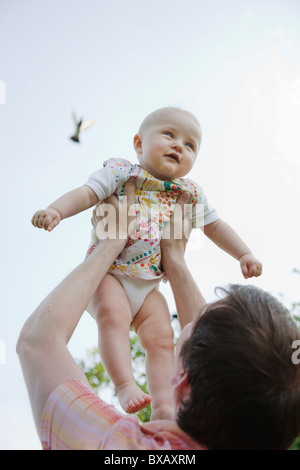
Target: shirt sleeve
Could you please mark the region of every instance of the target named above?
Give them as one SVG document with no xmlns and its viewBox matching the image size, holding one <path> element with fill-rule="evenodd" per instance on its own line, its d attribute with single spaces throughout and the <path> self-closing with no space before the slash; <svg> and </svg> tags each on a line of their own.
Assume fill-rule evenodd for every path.
<svg viewBox="0 0 300 470">
<path fill-rule="evenodd" d="M 193 228 L 201 228 L 213 222 L 214 222 L 220 218 L 216 210 L 209 202 L 205 194 L 202 194 L 200 200 L 194 207 L 192 213 L 192 224 Z"/>
<path fill-rule="evenodd" d="M 41 436 L 42 446 L 44 450 L 81 450 L 102 449 L 107 434 L 115 423 L 119 421 L 122 416 L 115 408 L 102 400 L 78 380 L 72 380 L 64 383 L 58 386 L 49 396 L 43 411 L 41 427 Z"/>
<path fill-rule="evenodd" d="M 220 218 L 216 210 L 209 202 L 207 197 L 204 193 L 202 188 L 196 183 L 188 179 L 187 178 L 186 182 L 188 190 L 193 197 L 190 204 L 193 204 L 192 213 L 192 228 L 202 228 L 207 225 L 219 219 Z"/>
<path fill-rule="evenodd" d="M 104 168 L 97 170 L 91 174 L 88 180 L 85 184 L 91 188 L 95 192 L 99 199 L 101 201 L 113 194 L 117 191 L 118 195 L 122 195 L 124 189 L 124 185 L 131 175 L 134 175 L 133 171 L 136 165 L 132 165 L 129 161 L 120 158 L 116 159 L 112 158 L 104 162 Z"/>
<path fill-rule="evenodd" d="M 151 426 L 141 426 L 136 415 L 124 415 L 97 396 L 79 380 L 71 380 L 61 384 L 53 390 L 47 400 L 42 414 L 41 431 L 42 446 L 44 450 L 170 450 L 199 450 L 203 448 L 180 429 L 174 421 L 163 421 L 152 422 Z"/>
<path fill-rule="evenodd" d="M 113 194 L 116 190 L 117 186 L 116 179 L 115 179 L 111 170 L 107 165 L 103 168 L 99 169 L 92 173 L 85 184 L 91 188 L 95 192 L 99 199 L 101 201 Z"/>
</svg>

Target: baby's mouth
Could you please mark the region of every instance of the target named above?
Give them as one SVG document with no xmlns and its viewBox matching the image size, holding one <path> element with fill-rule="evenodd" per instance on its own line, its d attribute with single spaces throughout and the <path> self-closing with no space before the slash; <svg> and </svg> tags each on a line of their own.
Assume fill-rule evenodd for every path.
<svg viewBox="0 0 300 470">
<path fill-rule="evenodd" d="M 178 155 L 175 153 L 170 153 L 172 154 L 167 154 L 166 156 L 174 160 L 178 163 L 180 162 L 180 158 L 179 155 Z"/>
</svg>

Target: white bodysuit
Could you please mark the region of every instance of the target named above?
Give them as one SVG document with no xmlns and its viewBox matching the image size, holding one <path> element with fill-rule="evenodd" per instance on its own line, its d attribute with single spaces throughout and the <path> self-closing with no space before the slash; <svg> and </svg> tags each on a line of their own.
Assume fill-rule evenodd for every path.
<svg viewBox="0 0 300 470">
<path fill-rule="evenodd" d="M 123 286 L 127 294 L 131 307 L 133 317 L 140 308 L 149 292 L 158 286 L 164 275 L 161 263 L 160 241 L 164 227 L 168 222 L 179 194 L 183 191 L 188 191 L 192 196 L 192 228 L 200 228 L 220 218 L 214 208 L 210 206 L 200 186 L 189 179 L 181 178 L 170 181 L 159 180 L 138 165 L 123 159 L 109 159 L 104 164 L 104 168 L 96 171 L 91 175 L 86 183 L 96 194 L 101 202 L 113 193 L 120 197 L 123 193 L 125 184 L 131 176 L 136 176 L 136 201 L 138 205 L 138 223 L 136 231 L 129 239 L 124 249 L 110 268 L 109 273 L 115 276 Z M 90 255 L 99 241 L 95 229 L 93 229 L 91 242 L 86 255 Z"/>
</svg>

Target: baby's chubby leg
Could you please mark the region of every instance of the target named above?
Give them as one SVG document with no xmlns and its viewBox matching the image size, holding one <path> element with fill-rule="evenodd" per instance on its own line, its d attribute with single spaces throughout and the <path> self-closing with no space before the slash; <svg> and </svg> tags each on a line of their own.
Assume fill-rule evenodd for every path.
<svg viewBox="0 0 300 470">
<path fill-rule="evenodd" d="M 173 409 L 171 397 L 171 380 L 173 368 L 174 352 L 174 335 L 167 303 L 164 297 L 158 289 L 154 289 L 147 296 L 141 308 L 135 317 L 132 325 L 137 333 L 142 346 L 146 351 L 146 372 L 149 392 L 152 399 L 152 409 L 151 420 L 160 419 L 173 419 Z"/>
<path fill-rule="evenodd" d="M 114 384 L 117 396 L 122 407 L 127 413 L 135 413 L 149 404 L 152 398 L 143 392 L 136 384 L 131 365 L 131 354 L 129 340 L 129 331 L 132 320 L 132 317 L 127 296 L 119 281 L 109 274 L 107 274 L 102 281 L 94 295 L 89 305 L 89 310 L 97 322 L 99 334 L 99 350 L 102 361 L 111 379 Z"/>
</svg>

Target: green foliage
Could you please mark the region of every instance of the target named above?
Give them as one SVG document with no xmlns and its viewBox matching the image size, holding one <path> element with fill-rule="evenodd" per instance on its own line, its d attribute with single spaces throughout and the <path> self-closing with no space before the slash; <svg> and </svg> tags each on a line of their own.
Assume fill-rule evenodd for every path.
<svg viewBox="0 0 300 470">
<path fill-rule="evenodd" d="M 300 437 L 298 437 L 294 442 L 290 449 L 291 450 L 300 450 Z"/>
<path fill-rule="evenodd" d="M 78 363 L 81 368 L 85 374 L 87 378 L 90 385 L 96 394 L 99 390 L 105 383 L 106 385 L 110 384 L 110 379 L 103 365 L 100 361 L 100 357 L 98 351 L 98 350 L 95 346 L 92 350 L 87 351 L 85 359 L 81 359 Z"/>
</svg>

